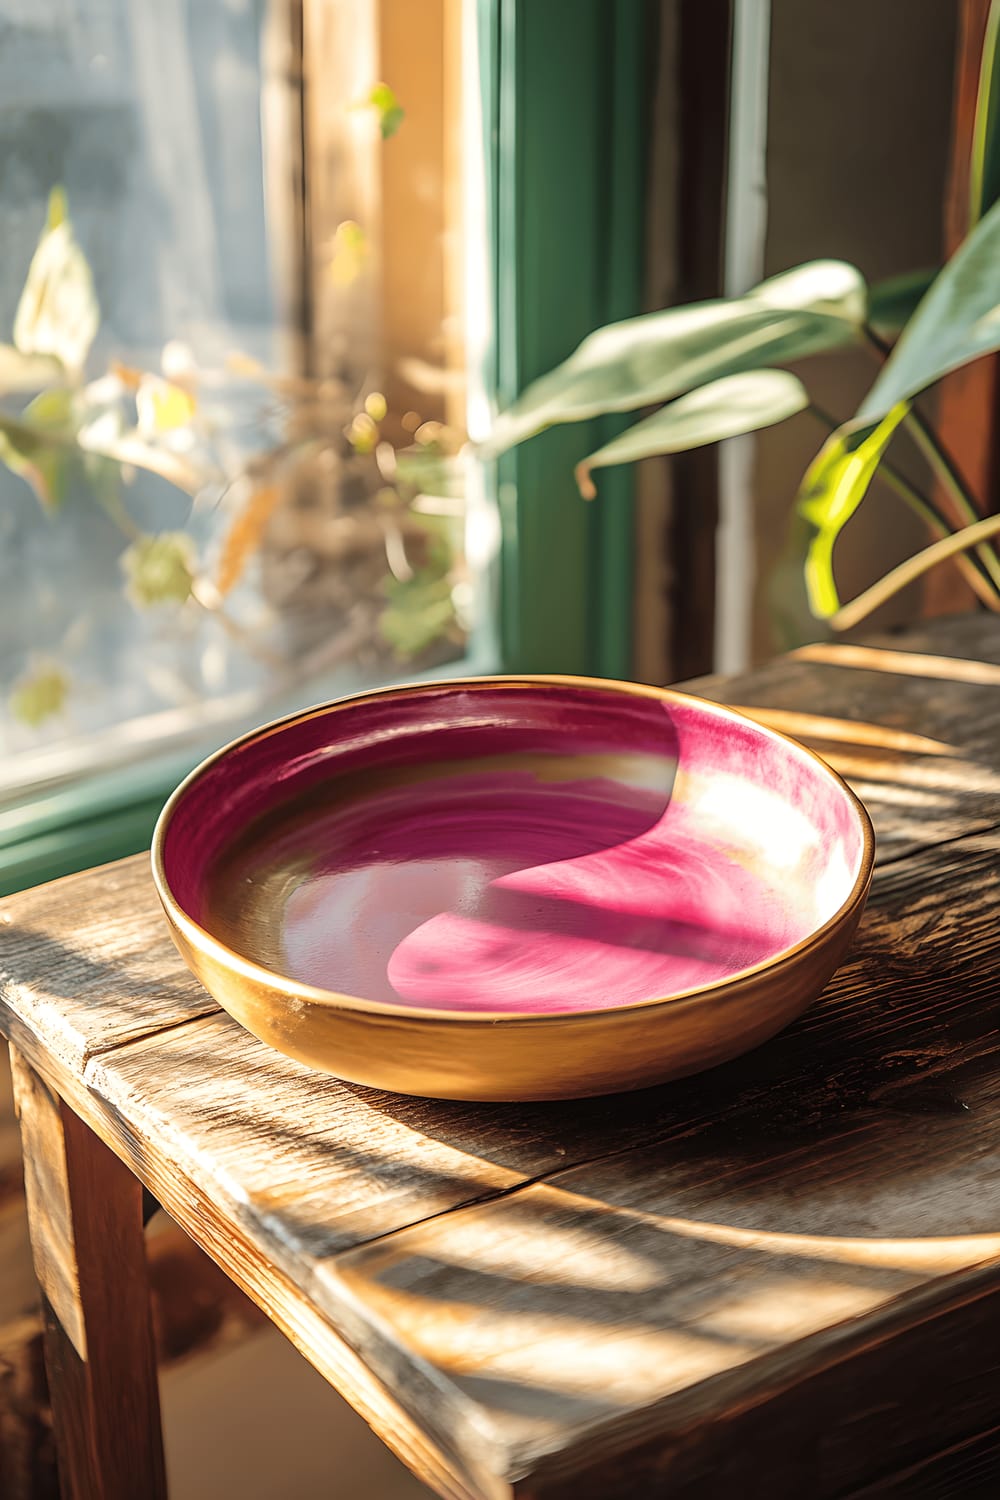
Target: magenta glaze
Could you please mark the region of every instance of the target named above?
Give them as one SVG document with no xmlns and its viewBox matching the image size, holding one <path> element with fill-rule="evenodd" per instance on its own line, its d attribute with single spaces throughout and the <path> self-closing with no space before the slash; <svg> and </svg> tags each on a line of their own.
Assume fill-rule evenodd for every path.
<svg viewBox="0 0 1000 1500">
<path fill-rule="evenodd" d="M 554 683 L 448 685 L 370 696 L 266 730 L 208 764 L 179 795 L 166 831 L 163 862 L 167 883 L 182 910 L 245 957 L 310 986 L 375 1001 L 438 1009 L 529 1014 L 614 1007 L 711 985 L 797 946 L 833 917 L 850 896 L 864 857 L 861 825 L 847 792 L 806 751 L 695 699 L 658 700 L 601 687 Z"/>
</svg>

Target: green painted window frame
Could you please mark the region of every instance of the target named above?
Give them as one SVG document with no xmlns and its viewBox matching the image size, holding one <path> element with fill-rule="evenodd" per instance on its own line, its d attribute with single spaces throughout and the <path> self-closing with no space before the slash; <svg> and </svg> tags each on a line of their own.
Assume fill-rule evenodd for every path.
<svg viewBox="0 0 1000 1500">
<path fill-rule="evenodd" d="M 200 756 L 191 754 L 160 756 L 150 761 L 121 768 L 114 773 L 60 786 L 0 809 L 0 897 L 91 867 L 136 853 L 149 848 L 154 824 L 167 795 Z"/>
<path fill-rule="evenodd" d="M 559 362 L 595 327 L 643 311 L 647 123 L 653 84 L 655 9 L 647 0 L 479 0 L 478 16 L 493 294 L 494 341 L 485 378 L 491 396 L 503 407 L 531 380 Z M 630 467 L 602 471 L 599 502 L 582 502 L 573 477 L 575 463 L 635 418 L 598 419 L 544 432 L 500 460 L 496 481 L 501 520 L 500 635 L 504 669 L 511 671 L 556 671 L 626 678 L 631 667 L 634 560 L 634 472 Z"/>
</svg>

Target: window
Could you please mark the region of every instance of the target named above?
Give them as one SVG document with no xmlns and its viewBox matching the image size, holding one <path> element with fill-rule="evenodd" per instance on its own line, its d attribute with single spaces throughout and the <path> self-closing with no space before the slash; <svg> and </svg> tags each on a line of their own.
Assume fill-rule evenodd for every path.
<svg viewBox="0 0 1000 1500">
<path fill-rule="evenodd" d="M 485 435 L 492 401 L 510 396 L 603 320 L 640 311 L 650 6 L 643 0 L 419 0 L 165 0 L 154 8 L 116 0 L 0 0 L 0 212 L 6 248 L 0 282 L 0 892 L 144 847 L 162 799 L 189 766 L 238 731 L 285 711 L 382 680 L 506 669 L 625 672 L 631 659 L 632 479 L 616 475 L 605 507 L 584 507 L 572 481 L 573 452 L 609 424 L 550 435 L 487 471 L 464 438 Z M 58 267 L 58 304 L 37 297 Z"/>
<path fill-rule="evenodd" d="M 467 229 L 482 141 L 461 128 L 469 108 L 470 10 L 454 0 L 175 0 L 147 7 L 120 0 L 0 0 L 0 205 L 6 250 L 0 273 L 0 502 L 0 799 L 20 799 L 134 764 L 151 787 L 151 761 L 173 752 L 163 780 L 245 726 L 373 681 L 494 666 L 486 578 L 497 531 L 476 464 L 465 455 L 469 268 L 486 253 Z"/>
</svg>

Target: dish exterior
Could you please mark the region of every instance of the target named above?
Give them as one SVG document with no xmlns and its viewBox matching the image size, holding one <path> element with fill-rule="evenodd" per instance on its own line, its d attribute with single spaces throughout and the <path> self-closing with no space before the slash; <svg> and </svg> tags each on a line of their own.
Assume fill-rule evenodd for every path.
<svg viewBox="0 0 1000 1500">
<path fill-rule="evenodd" d="M 156 827 L 152 855 L 157 890 L 183 958 L 217 1000 L 252 1033 L 284 1053 L 353 1082 L 406 1093 L 475 1100 L 554 1099 L 634 1089 L 699 1071 L 746 1051 L 782 1028 L 817 996 L 842 958 L 862 912 L 873 867 L 874 841 L 867 813 L 843 782 L 809 750 L 729 710 L 674 692 L 600 680 L 538 677 L 481 679 L 381 690 L 318 708 L 255 731 L 205 762 L 173 793 Z"/>
</svg>

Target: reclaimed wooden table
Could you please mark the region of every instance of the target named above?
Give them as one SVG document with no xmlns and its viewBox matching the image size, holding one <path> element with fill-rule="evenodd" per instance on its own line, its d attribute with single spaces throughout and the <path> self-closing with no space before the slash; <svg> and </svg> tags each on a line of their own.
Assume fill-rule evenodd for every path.
<svg viewBox="0 0 1000 1500">
<path fill-rule="evenodd" d="M 471 1106 L 384 1095 L 316 1074 L 266 1048 L 220 1012 L 175 956 L 141 857 L 10 898 L 0 915 L 0 1027 L 12 1042 L 34 1254 L 48 1319 L 47 1357 L 65 1490 L 73 1497 L 143 1500 L 165 1493 L 141 1225 L 141 1183 L 258 1304 L 411 1467 L 446 1497 L 500 1497 L 970 1495 L 997 1494 L 1000 1379 L 1000 621 L 984 616 L 943 623 L 868 644 L 807 647 L 745 678 L 698 685 L 820 748 L 866 799 L 879 833 L 879 861 L 867 914 L 849 960 L 808 1015 L 760 1050 L 713 1073 L 649 1092 L 567 1105 Z"/>
</svg>

